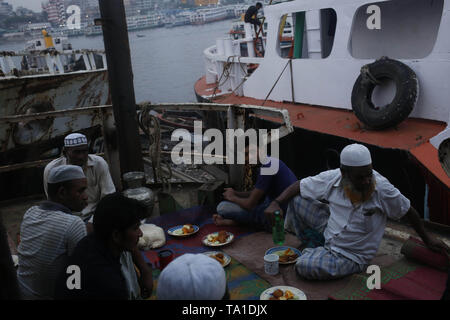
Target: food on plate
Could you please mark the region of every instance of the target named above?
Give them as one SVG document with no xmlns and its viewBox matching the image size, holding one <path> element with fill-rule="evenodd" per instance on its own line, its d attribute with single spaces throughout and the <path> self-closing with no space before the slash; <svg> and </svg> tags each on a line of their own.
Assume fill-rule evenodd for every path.
<svg viewBox="0 0 450 320">
<path fill-rule="evenodd" d="M 190 224 L 185 224 L 187 225 L 183 225 L 182 230 L 183 234 L 188 234 L 194 232 L 194 227 Z"/>
<path fill-rule="evenodd" d="M 217 253 L 209 256 L 212 258 L 213 258 L 223 265 L 225 264 L 225 258 L 223 254 L 224 253 Z"/>
<path fill-rule="evenodd" d="M 226 231 L 219 231 L 217 238 L 217 242 L 218 241 L 221 243 L 225 243 L 227 241 L 228 235 Z"/>
<path fill-rule="evenodd" d="M 286 290 L 283 292 L 282 290 L 278 289 L 277 289 L 272 293 L 272 297 L 269 298 L 269 300 L 289 300 L 298 299 L 290 290 Z"/>
<path fill-rule="evenodd" d="M 290 248 L 288 248 L 280 254 L 279 262 L 280 262 L 284 263 L 293 261 L 297 259 L 298 258 L 298 254 L 297 254 Z"/>
<path fill-rule="evenodd" d="M 273 297 L 277 298 L 277 299 L 281 297 L 282 295 L 283 297 L 283 291 L 279 289 L 276 290 L 272 293 Z"/>
<path fill-rule="evenodd" d="M 212 234 L 208 235 L 207 239 L 208 241 L 208 242 L 216 244 L 222 244 L 226 242 L 228 238 L 228 235 L 226 231 L 219 231 L 216 235 Z"/>
</svg>

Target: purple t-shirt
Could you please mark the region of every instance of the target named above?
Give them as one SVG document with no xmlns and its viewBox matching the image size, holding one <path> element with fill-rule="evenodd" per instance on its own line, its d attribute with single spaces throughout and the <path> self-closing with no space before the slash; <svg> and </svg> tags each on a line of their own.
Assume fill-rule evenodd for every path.
<svg viewBox="0 0 450 320">
<path fill-rule="evenodd" d="M 255 188 L 264 191 L 266 196 L 272 201 L 277 197 L 287 188 L 291 185 L 298 180 L 294 173 L 286 166 L 284 162 L 276 158 L 269 158 L 269 162 L 261 167 L 270 167 L 273 161 L 278 161 L 278 170 L 275 174 L 271 175 L 263 175 L 260 173 L 261 169 L 260 169 L 255 186 Z M 285 205 L 281 207 L 286 213 L 287 205 Z"/>
</svg>

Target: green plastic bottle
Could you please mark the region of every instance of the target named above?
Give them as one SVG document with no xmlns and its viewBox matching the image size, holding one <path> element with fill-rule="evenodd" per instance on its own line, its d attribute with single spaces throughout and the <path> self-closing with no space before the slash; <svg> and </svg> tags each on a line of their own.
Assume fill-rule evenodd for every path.
<svg viewBox="0 0 450 320">
<path fill-rule="evenodd" d="M 284 243 L 285 238 L 284 227 L 284 222 L 281 216 L 281 214 L 279 210 L 278 210 L 274 212 L 275 218 L 275 222 L 272 231 L 273 240 L 274 244 L 279 245 L 283 245 Z"/>
</svg>

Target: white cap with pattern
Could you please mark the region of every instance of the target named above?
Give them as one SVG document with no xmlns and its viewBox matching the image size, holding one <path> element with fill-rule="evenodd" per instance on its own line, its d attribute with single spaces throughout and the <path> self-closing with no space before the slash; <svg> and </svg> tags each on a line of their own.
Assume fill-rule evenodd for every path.
<svg viewBox="0 0 450 320">
<path fill-rule="evenodd" d="M 87 139 L 85 135 L 78 133 L 73 133 L 68 135 L 67 135 L 64 140 L 64 146 L 67 147 L 73 147 L 81 145 L 87 145 Z"/>
</svg>

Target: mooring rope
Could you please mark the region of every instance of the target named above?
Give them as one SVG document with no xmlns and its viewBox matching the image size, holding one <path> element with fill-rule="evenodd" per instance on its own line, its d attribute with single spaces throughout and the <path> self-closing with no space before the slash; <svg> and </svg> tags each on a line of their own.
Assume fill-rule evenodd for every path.
<svg viewBox="0 0 450 320">
<path fill-rule="evenodd" d="M 266 97 L 262 104 L 263 107 L 265 103 L 269 97 L 275 87 L 280 79 L 285 70 L 291 61 L 293 59 L 288 59 L 288 61 L 286 65 L 285 66 L 277 79 L 269 92 Z"/>
<path fill-rule="evenodd" d="M 149 139 L 149 156 L 151 160 L 154 176 L 154 183 L 161 181 L 164 191 L 168 190 L 169 193 L 171 190 L 171 186 L 169 181 L 172 176 L 172 171 L 169 163 L 161 160 L 161 147 L 160 140 L 161 142 L 160 122 L 158 118 L 150 114 L 150 105 L 146 104 L 142 106 L 142 110 L 139 116 L 139 123 L 142 129 Z M 161 164 L 163 161 L 168 170 L 168 175 L 164 174 Z"/>
</svg>

